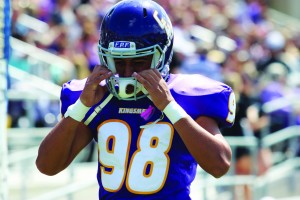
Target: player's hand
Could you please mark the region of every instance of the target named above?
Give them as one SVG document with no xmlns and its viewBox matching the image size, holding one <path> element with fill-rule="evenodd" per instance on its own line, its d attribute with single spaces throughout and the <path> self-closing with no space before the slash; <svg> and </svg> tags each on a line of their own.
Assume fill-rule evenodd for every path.
<svg viewBox="0 0 300 200">
<path fill-rule="evenodd" d="M 112 76 L 112 72 L 104 66 L 96 65 L 93 70 L 89 77 L 88 77 L 83 90 L 80 96 L 80 99 L 84 105 L 90 107 L 97 103 L 102 99 L 104 95 L 107 90 L 107 86 L 102 86 L 101 87 L 100 82 Z"/>
<path fill-rule="evenodd" d="M 157 69 L 148 69 L 150 70 L 145 70 L 141 72 L 137 73 L 133 73 L 133 75 L 145 88 L 148 92 L 154 104 L 158 109 L 162 111 L 172 100 L 174 100 L 173 96 L 171 94 L 166 82 L 165 81 L 160 74 Z"/>
</svg>

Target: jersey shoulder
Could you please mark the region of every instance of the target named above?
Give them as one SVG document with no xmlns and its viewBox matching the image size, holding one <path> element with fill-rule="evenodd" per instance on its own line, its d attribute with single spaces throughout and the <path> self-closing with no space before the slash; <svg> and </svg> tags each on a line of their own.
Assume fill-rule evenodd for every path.
<svg viewBox="0 0 300 200">
<path fill-rule="evenodd" d="M 172 90 L 179 95 L 186 96 L 199 96 L 210 95 L 226 91 L 232 92 L 231 88 L 227 85 L 221 82 L 217 81 L 214 80 L 199 74 L 171 74 L 168 83 L 170 90 Z"/>
<path fill-rule="evenodd" d="M 63 116 L 69 106 L 75 103 L 79 97 L 85 85 L 87 78 L 79 80 L 76 79 L 69 81 L 63 84 L 60 97 L 61 105 L 61 113 Z"/>
<path fill-rule="evenodd" d="M 198 74 L 171 74 L 168 81 L 168 85 L 172 94 L 175 99 L 186 111 L 190 115 L 195 119 L 200 116 L 207 116 L 215 119 L 221 127 L 232 126 L 235 116 L 235 99 L 234 94 L 231 88 L 227 85 L 223 83 Z"/>
</svg>

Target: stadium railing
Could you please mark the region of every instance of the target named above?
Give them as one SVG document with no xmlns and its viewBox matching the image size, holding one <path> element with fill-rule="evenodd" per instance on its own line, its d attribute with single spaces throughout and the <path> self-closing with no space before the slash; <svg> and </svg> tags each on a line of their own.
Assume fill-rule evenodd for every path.
<svg viewBox="0 0 300 200">
<path fill-rule="evenodd" d="M 11 88 L 7 90 L 9 102 L 13 102 L 17 101 L 19 102 L 23 102 L 24 106 L 26 110 L 26 119 L 28 123 L 27 127 L 34 127 L 35 116 L 36 116 L 37 101 L 54 102 L 59 106 L 59 99 L 61 88 L 62 87 L 48 80 L 42 78 L 20 69 L 11 65 L 9 67 L 9 71 L 11 79 Z M 52 119 L 57 122 L 58 119 Z M 59 113 L 59 110 L 56 111 Z M 58 116 L 53 116 L 56 117 Z"/>
<path fill-rule="evenodd" d="M 264 175 L 258 176 L 257 174 L 257 152 L 259 148 L 257 139 L 250 137 L 225 137 L 229 143 L 232 149 L 233 154 L 232 167 L 228 174 L 223 177 L 219 179 L 216 179 L 211 176 L 206 174 L 203 170 L 199 169 L 199 178 L 201 178 L 201 184 L 198 188 L 203 190 L 203 199 L 214 199 L 210 197 L 205 196 L 210 188 L 215 188 L 215 190 L 226 187 L 228 192 L 229 190 L 232 196 L 233 192 L 235 186 L 244 185 L 250 186 L 252 191 L 254 195 L 254 199 L 256 200 L 260 199 L 265 196 L 270 195 L 275 191 L 270 191 L 270 185 L 277 180 L 288 177 L 293 177 L 295 171 L 300 170 L 300 158 L 296 157 L 294 153 L 287 157 L 281 162 L 277 164 L 272 166 Z M 295 143 L 300 137 L 300 126 L 291 126 L 266 136 L 262 140 L 262 148 L 270 148 L 275 145 L 288 141 L 291 148 L 295 148 Z M 237 147 L 241 147 L 241 146 L 250 148 L 251 150 L 252 159 L 256 162 L 253 162 L 252 170 L 252 174 L 248 175 L 236 175 L 234 172 L 234 167 L 235 163 L 234 156 Z M 295 191 L 291 191 L 291 194 L 298 193 Z M 234 197 L 231 196 L 229 199 Z M 294 188 L 290 188 L 291 190 Z"/>
<path fill-rule="evenodd" d="M 299 31 L 300 27 L 300 23 L 299 19 L 295 18 L 274 9 L 270 8 L 268 8 L 267 11 L 268 20 L 272 21 L 275 24 L 279 27 L 283 27 L 288 29 L 292 31 L 297 33 Z"/>
<path fill-rule="evenodd" d="M 10 43 L 12 48 L 12 52 L 10 60 L 10 64 L 21 69 L 46 80 L 56 83 L 61 83 L 67 80 L 73 79 L 76 75 L 76 70 L 74 64 L 68 60 L 46 51 L 35 46 L 12 37 L 11 36 Z"/>
</svg>

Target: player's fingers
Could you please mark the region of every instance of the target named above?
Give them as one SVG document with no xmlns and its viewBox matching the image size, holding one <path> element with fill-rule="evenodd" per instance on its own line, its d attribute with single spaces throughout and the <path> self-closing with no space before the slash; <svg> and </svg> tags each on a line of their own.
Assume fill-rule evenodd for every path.
<svg viewBox="0 0 300 200">
<path fill-rule="evenodd" d="M 159 79 L 162 78 L 161 74 L 160 73 L 157 69 L 153 69 L 154 72 Z"/>
<path fill-rule="evenodd" d="M 146 80 L 144 76 L 139 73 L 134 72 L 132 76 L 135 77 L 138 81 L 139 82 L 148 90 L 150 89 L 151 85 L 148 80 Z"/>
<path fill-rule="evenodd" d="M 151 73 L 149 73 L 149 75 L 152 79 L 153 82 L 151 83 L 159 83 L 162 78 L 161 74 L 160 73 L 157 69 L 151 69 Z"/>
<path fill-rule="evenodd" d="M 152 76 L 154 75 L 148 72 L 146 72 L 140 73 L 142 72 L 138 73 L 142 78 L 146 80 L 146 84 L 149 84 L 149 86 L 153 86 L 156 82 L 155 77 Z"/>
<path fill-rule="evenodd" d="M 100 65 L 96 65 L 93 70 L 91 74 L 94 76 L 97 76 L 108 73 L 110 70 L 104 66 Z"/>
<path fill-rule="evenodd" d="M 145 70 L 139 73 L 137 74 L 139 74 L 145 79 L 152 85 L 156 85 L 159 81 L 161 79 L 160 75 L 157 75 L 155 71 L 157 70 L 153 69 L 148 69 L 150 70 Z"/>
<path fill-rule="evenodd" d="M 88 81 L 91 82 L 95 82 L 95 84 L 96 84 L 107 78 L 109 78 L 112 74 L 112 72 L 108 69 L 105 67 L 100 65 L 96 65 L 93 70 L 89 77 L 88 76 Z"/>
<path fill-rule="evenodd" d="M 103 80 L 107 79 L 108 78 L 114 74 L 110 71 L 105 71 L 107 72 L 103 73 L 96 77 L 96 80 L 100 82 Z"/>
<path fill-rule="evenodd" d="M 87 79 L 85 86 L 88 89 L 94 90 L 98 87 L 99 87 L 100 82 L 108 78 L 114 74 L 109 70 L 103 69 L 99 69 L 97 72 L 97 70 L 92 73 Z"/>
</svg>

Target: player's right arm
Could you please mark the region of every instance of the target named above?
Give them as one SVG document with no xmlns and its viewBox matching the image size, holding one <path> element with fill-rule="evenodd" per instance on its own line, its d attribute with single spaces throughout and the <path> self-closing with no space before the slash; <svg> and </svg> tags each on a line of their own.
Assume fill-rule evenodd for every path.
<svg viewBox="0 0 300 200">
<path fill-rule="evenodd" d="M 92 140 L 92 133 L 88 127 L 82 122 L 77 121 L 72 118 L 72 116 L 64 117 L 50 132 L 45 138 L 40 145 L 36 161 L 36 165 L 39 170 L 43 173 L 47 175 L 54 175 L 65 169 L 74 159 L 79 152 Z M 79 97 L 81 101 L 85 106 L 90 107 L 99 102 L 105 94 L 106 90 L 106 86 L 100 86 L 100 82 L 113 74 L 106 68 L 101 66 L 96 66 L 93 71 L 87 79 L 85 83 L 84 87 Z"/>
<path fill-rule="evenodd" d="M 40 145 L 36 161 L 36 165 L 40 172 L 47 175 L 54 175 L 65 169 L 72 161 L 76 156 L 92 139 L 92 135 L 90 131 L 87 126 L 80 122 L 80 123 L 69 117 L 62 119 L 50 132 L 44 139 Z"/>
</svg>

